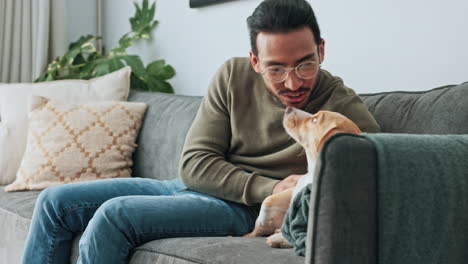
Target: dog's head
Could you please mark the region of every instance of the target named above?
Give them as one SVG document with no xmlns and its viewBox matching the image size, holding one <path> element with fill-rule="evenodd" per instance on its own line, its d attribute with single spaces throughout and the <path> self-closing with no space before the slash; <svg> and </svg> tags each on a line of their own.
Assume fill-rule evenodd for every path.
<svg viewBox="0 0 468 264">
<path fill-rule="evenodd" d="M 332 135 L 339 132 L 357 133 L 361 133 L 361 131 L 355 123 L 340 113 L 328 111 L 320 111 L 315 114 L 311 114 L 301 110 L 291 107 L 287 107 L 283 120 L 283 124 L 288 134 L 300 144 L 311 155 L 316 156 L 324 142 Z"/>
</svg>

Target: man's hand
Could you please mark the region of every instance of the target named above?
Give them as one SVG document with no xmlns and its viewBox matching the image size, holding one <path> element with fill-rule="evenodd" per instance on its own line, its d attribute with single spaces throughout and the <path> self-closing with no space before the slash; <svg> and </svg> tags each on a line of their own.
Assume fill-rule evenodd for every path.
<svg viewBox="0 0 468 264">
<path fill-rule="evenodd" d="M 272 194 L 274 194 L 283 191 L 292 187 L 295 187 L 298 181 L 303 175 L 296 175 L 294 174 L 287 177 L 276 184 L 273 190 Z"/>
</svg>

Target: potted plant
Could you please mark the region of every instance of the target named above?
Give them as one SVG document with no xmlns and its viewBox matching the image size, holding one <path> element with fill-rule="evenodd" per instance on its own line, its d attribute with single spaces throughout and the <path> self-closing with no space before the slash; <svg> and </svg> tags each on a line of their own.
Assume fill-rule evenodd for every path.
<svg viewBox="0 0 468 264">
<path fill-rule="evenodd" d="M 49 64 L 46 70 L 35 82 L 68 79 L 89 79 L 109 73 L 128 65 L 132 68 L 131 81 L 131 88 L 138 89 L 170 93 L 174 92 L 173 88 L 167 80 L 171 78 L 175 75 L 175 69 L 170 65 L 166 64 L 163 59 L 152 61 L 146 67 L 138 55 L 130 55 L 126 53 L 127 48 L 131 46 L 137 41 L 141 39 L 150 39 L 152 30 L 156 27 L 158 21 L 154 19 L 155 9 L 155 3 L 149 6 L 148 0 L 143 0 L 142 5 L 135 3 L 136 11 L 134 16 L 130 18 L 131 27 L 131 31 L 123 35 L 118 42 L 118 46 L 111 49 L 107 53 L 97 50 L 95 44 L 95 40 L 100 39 L 100 36 L 87 35 L 81 37 L 76 41 L 70 44 L 69 49 L 64 55 L 56 58 Z"/>
</svg>

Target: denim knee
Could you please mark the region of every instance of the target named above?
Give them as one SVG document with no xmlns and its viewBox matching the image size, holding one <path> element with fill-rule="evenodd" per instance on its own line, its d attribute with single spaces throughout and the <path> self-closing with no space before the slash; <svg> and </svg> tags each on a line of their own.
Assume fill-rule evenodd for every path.
<svg viewBox="0 0 468 264">
<path fill-rule="evenodd" d="M 119 217 L 120 220 L 122 216 L 122 210 L 125 206 L 124 204 L 127 199 L 128 201 L 129 197 L 127 196 L 120 196 L 122 197 L 117 197 L 110 199 L 106 201 L 100 206 L 96 212 L 96 215 L 101 215 L 107 217 L 111 219 L 115 217 Z"/>
<path fill-rule="evenodd" d="M 118 197 L 110 199 L 103 203 L 96 211 L 92 219 L 92 225 L 90 228 L 96 227 L 98 230 L 100 225 L 107 225 L 111 224 L 118 228 L 122 228 L 125 229 L 126 217 L 124 206 L 124 202 L 129 198 L 124 196 L 122 197 Z"/>
<path fill-rule="evenodd" d="M 36 205 L 37 209 L 45 210 L 48 211 L 52 210 L 57 212 L 58 214 L 64 205 L 63 202 L 67 200 L 67 191 L 60 187 L 63 187 L 61 186 L 55 186 L 47 188 L 40 193 L 36 202 Z"/>
<path fill-rule="evenodd" d="M 124 237 L 131 238 L 132 234 L 128 233 L 132 229 L 127 227 L 129 223 L 127 220 L 123 203 L 128 197 L 117 197 L 106 201 L 97 209 L 89 223 L 79 242 L 80 246 L 84 248 L 91 244 L 94 238 L 105 236 L 109 239 L 116 236 L 119 232 L 121 234 L 126 233 Z M 132 244 L 136 241 L 127 241 Z"/>
</svg>

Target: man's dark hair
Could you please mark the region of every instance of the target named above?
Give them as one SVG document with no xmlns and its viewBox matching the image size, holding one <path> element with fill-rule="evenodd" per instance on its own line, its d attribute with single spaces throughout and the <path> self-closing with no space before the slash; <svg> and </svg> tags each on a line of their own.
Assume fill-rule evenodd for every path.
<svg viewBox="0 0 468 264">
<path fill-rule="evenodd" d="M 317 45 L 319 45 L 321 41 L 320 31 L 317 20 L 310 4 L 304 0 L 264 0 L 254 11 L 251 16 L 247 18 L 247 23 L 249 31 L 252 51 L 255 55 L 259 55 L 256 44 L 256 38 L 259 32 L 280 33 L 285 33 L 306 27 L 309 27 L 312 31 Z"/>
</svg>

